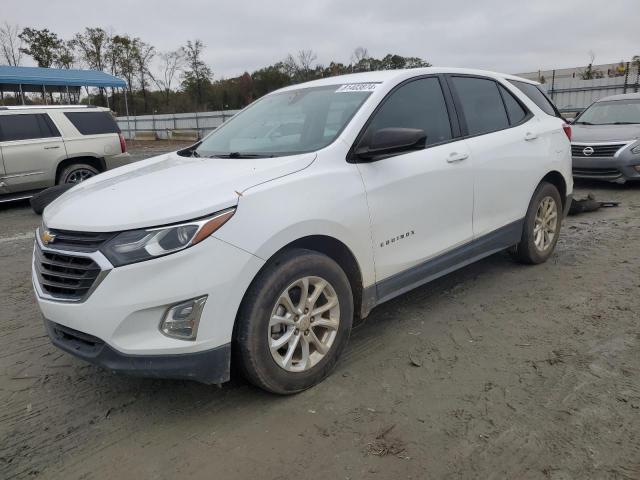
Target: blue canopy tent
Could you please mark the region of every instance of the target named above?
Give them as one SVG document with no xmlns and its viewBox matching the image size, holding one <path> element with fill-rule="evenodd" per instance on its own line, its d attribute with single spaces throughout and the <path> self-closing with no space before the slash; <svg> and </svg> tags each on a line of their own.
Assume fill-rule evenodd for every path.
<svg viewBox="0 0 640 480">
<path fill-rule="evenodd" d="M 30 67 L 0 66 L 0 92 L 13 91 L 19 94 L 24 105 L 24 92 L 41 92 L 46 104 L 46 92 L 67 93 L 69 100 L 71 92 L 79 93 L 81 87 L 116 88 L 122 88 L 124 92 L 126 113 L 128 118 L 128 105 L 126 87 L 126 82 L 119 78 L 101 71 L 91 70 L 61 69 Z"/>
</svg>

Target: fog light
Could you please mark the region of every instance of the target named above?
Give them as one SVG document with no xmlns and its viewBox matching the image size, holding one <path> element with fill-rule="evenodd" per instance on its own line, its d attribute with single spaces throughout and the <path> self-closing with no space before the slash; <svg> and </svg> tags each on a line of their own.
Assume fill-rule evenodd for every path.
<svg viewBox="0 0 640 480">
<path fill-rule="evenodd" d="M 640 173 L 640 165 L 636 165 L 632 167 L 636 170 L 636 171 Z"/>
<path fill-rule="evenodd" d="M 169 337 L 185 340 L 195 340 L 199 324 L 201 314 L 208 296 L 204 296 L 176 304 L 169 308 L 164 317 L 160 325 L 160 329 L 162 333 Z"/>
</svg>

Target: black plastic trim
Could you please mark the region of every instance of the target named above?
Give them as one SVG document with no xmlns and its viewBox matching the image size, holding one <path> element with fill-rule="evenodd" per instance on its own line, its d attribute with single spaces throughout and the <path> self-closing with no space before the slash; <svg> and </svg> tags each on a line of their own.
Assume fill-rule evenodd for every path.
<svg viewBox="0 0 640 480">
<path fill-rule="evenodd" d="M 524 218 L 509 224 L 439 256 L 404 271 L 382 280 L 375 285 L 375 305 L 382 303 L 415 288 L 472 263 L 483 258 L 515 245 L 521 240 L 524 222 Z"/>
<path fill-rule="evenodd" d="M 206 384 L 217 384 L 229 381 L 230 375 L 231 343 L 216 348 L 200 352 L 183 354 L 161 355 L 127 355 L 114 349 L 100 339 L 87 334 L 55 323 L 45 319 L 45 326 L 53 344 L 62 350 L 88 362 L 102 367 L 115 373 L 144 377 L 168 379 L 178 379 L 191 380 Z"/>
</svg>

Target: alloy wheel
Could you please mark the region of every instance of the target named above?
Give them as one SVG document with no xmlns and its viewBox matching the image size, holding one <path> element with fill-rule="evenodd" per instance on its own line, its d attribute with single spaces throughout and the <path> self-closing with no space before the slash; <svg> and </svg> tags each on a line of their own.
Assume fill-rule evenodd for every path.
<svg viewBox="0 0 640 480">
<path fill-rule="evenodd" d="M 280 294 L 272 311 L 269 323 L 268 339 L 270 352 L 276 363 L 285 370 L 292 372 L 303 372 L 318 364 L 328 353 L 335 341 L 340 323 L 340 309 L 338 297 L 333 286 L 325 279 L 315 276 L 308 276 L 299 279 L 292 283 Z"/>
<path fill-rule="evenodd" d="M 80 168 L 81 169 L 74 170 L 67 178 L 65 183 L 76 184 L 81 182 L 95 175 L 91 170 Z"/>
<path fill-rule="evenodd" d="M 535 247 L 538 251 L 543 252 L 547 250 L 552 245 L 557 233 L 558 225 L 558 208 L 555 200 L 550 196 L 545 196 L 539 204 L 535 217 L 533 235 Z"/>
</svg>

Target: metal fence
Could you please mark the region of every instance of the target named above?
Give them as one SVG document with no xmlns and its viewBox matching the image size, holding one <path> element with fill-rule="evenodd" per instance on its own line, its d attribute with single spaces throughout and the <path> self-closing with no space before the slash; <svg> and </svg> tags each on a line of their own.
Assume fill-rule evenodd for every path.
<svg viewBox="0 0 640 480">
<path fill-rule="evenodd" d="M 118 117 L 117 120 L 120 128 L 127 139 L 199 139 L 218 127 L 238 112 L 238 110 L 221 111 Z M 603 97 L 611 95 L 636 92 L 640 92 L 640 67 L 626 64 L 625 74 L 621 76 L 607 77 L 589 80 L 584 80 L 577 78 L 565 78 L 555 79 L 555 70 L 549 79 L 542 85 L 561 112 L 568 114 L 580 112 L 593 102 Z"/>
<path fill-rule="evenodd" d="M 565 113 L 578 112 L 583 110 L 595 101 L 606 96 L 628 93 L 636 93 L 640 91 L 640 67 L 627 64 L 624 75 L 619 76 L 599 78 L 590 80 L 584 80 L 577 78 L 568 78 L 556 79 L 554 75 L 549 79 L 542 86 L 560 110 Z"/>
<path fill-rule="evenodd" d="M 211 131 L 215 129 L 238 112 L 236 109 L 226 111 L 202 112 L 188 113 L 133 116 L 116 117 L 119 126 L 126 139 L 145 138 L 167 139 L 178 138 L 201 138 Z"/>
</svg>

